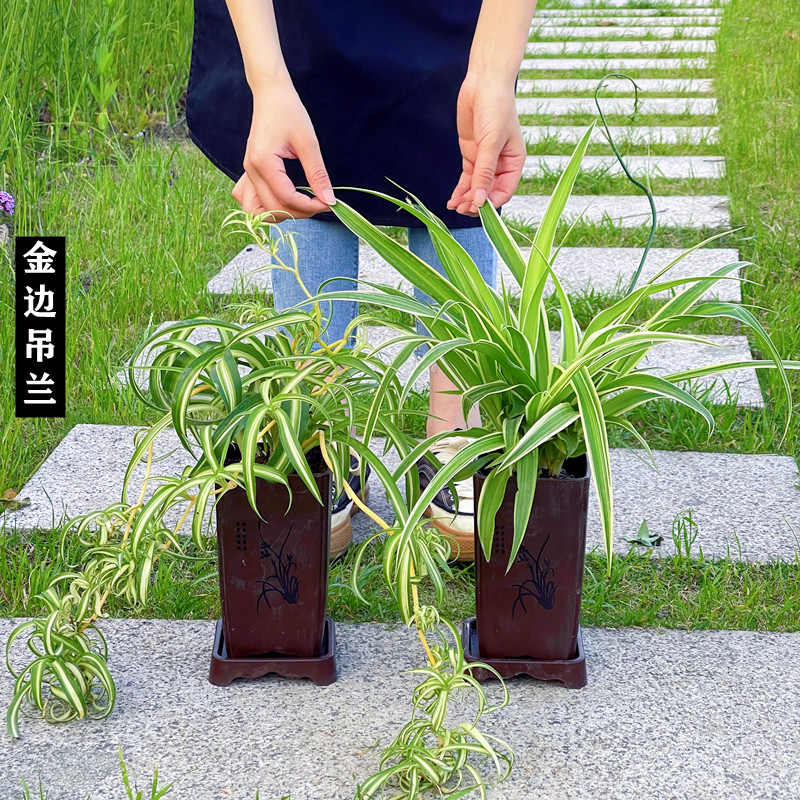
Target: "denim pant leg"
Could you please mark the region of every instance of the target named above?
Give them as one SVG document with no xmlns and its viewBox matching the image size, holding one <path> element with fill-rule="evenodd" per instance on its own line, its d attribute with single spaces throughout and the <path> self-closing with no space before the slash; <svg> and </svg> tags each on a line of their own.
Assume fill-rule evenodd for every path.
<svg viewBox="0 0 800 800">
<path fill-rule="evenodd" d="M 319 293 L 321 283 L 332 278 L 341 278 L 324 287 L 324 291 L 348 290 L 357 288 L 359 243 L 358 237 L 339 221 L 326 221 L 309 218 L 279 222 L 279 232 L 292 232 L 297 248 L 297 266 L 301 279 L 311 294 Z M 346 329 L 358 313 L 358 304 L 354 301 L 335 300 L 319 304 L 323 315 L 330 320 L 324 340 L 330 344 L 343 338 Z M 275 310 L 280 311 L 300 303 L 307 298 L 293 273 L 280 269 L 271 270 Z M 294 267 L 292 252 L 286 242 L 281 242 L 277 249 L 277 255 L 286 266 Z"/>
<path fill-rule="evenodd" d="M 497 285 L 497 253 L 481 225 L 476 227 L 450 229 L 451 233 L 472 258 L 486 283 L 494 289 Z M 443 265 L 437 255 L 426 227 L 408 228 L 409 249 L 419 257 L 444 275 Z M 414 292 L 416 299 L 422 302 L 432 303 L 432 299 L 426 294 L 415 287 Z M 417 328 L 420 333 L 425 332 L 418 322 Z M 418 355 L 424 353 L 426 347 L 417 350 Z"/>
</svg>

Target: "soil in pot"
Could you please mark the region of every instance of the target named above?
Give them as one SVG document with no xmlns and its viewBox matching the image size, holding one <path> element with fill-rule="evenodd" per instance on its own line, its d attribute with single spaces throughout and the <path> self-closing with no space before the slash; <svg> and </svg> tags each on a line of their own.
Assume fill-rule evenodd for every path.
<svg viewBox="0 0 800 800">
<path fill-rule="evenodd" d="M 331 474 L 322 461 L 320 451 L 316 448 L 307 455 L 320 495 L 326 504 L 320 505 L 297 474 L 288 476 L 291 493 L 283 485 L 256 478 L 256 499 L 263 521 L 251 507 L 244 490 L 237 487 L 226 492 L 217 503 L 216 513 L 223 629 L 227 652 L 231 658 L 276 655 L 315 657 L 322 653 L 325 621 L 331 524 Z M 227 458 L 226 463 L 239 459 L 236 454 Z"/>
<path fill-rule="evenodd" d="M 476 609 L 478 642 L 482 658 L 559 660 L 573 658 L 576 651 L 584 568 L 586 528 L 590 479 L 586 456 L 566 460 L 561 476 L 555 477 L 540 477 L 537 484 L 532 512 L 524 538 L 512 568 L 506 572 L 514 528 L 513 519 L 516 478 L 512 477 L 497 515 L 494 540 L 490 560 L 486 561 L 476 535 Z M 486 476 L 479 474 L 474 477 L 476 503 Z"/>
</svg>

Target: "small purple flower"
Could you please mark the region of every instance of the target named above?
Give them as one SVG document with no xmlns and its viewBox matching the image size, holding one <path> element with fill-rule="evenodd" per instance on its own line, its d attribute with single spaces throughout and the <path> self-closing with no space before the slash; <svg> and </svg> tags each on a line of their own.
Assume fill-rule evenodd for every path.
<svg viewBox="0 0 800 800">
<path fill-rule="evenodd" d="M 4 212 L 11 217 L 14 213 L 15 203 L 13 196 L 9 193 L 4 191 L 0 191 L 0 211 Z"/>
</svg>

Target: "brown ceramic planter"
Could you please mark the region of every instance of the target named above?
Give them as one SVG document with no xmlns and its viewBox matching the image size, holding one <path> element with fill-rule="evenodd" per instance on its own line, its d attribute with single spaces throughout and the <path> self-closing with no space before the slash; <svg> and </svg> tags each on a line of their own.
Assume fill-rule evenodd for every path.
<svg viewBox="0 0 800 800">
<path fill-rule="evenodd" d="M 565 660 L 574 658 L 576 653 L 584 567 L 586 527 L 590 484 L 586 456 L 565 461 L 566 475 L 538 479 L 530 521 L 516 560 L 510 571 L 506 574 L 509 553 L 513 538 L 513 520 L 516 479 L 512 476 L 497 516 L 491 559 L 486 561 L 476 535 L 476 597 L 477 633 L 481 657 L 488 659 L 512 659 Z M 479 474 L 474 479 L 476 502 L 485 478 Z"/>
<path fill-rule="evenodd" d="M 238 486 L 221 496 L 216 508 L 220 585 L 224 639 L 228 656 L 235 658 L 276 654 L 315 658 L 323 653 L 331 520 L 331 472 L 320 463 L 312 464 L 315 481 L 325 504 L 320 505 L 297 474 L 291 474 L 288 479 L 292 494 L 291 508 L 286 487 L 260 478 L 256 480 L 257 505 L 264 521 L 251 508 L 245 491 Z"/>
</svg>

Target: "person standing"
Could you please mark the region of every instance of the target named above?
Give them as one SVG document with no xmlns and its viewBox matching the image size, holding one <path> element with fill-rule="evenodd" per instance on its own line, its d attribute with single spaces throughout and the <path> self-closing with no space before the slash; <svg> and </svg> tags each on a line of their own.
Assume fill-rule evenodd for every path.
<svg viewBox="0 0 800 800">
<path fill-rule="evenodd" d="M 516 80 L 528 37 L 536 0 L 229 0 L 195 0 L 194 36 L 185 111 L 191 139 L 204 154 L 235 183 L 231 195 L 251 214 L 272 212 L 281 229 L 295 234 L 301 278 L 312 293 L 326 280 L 340 277 L 328 289 L 351 287 L 358 276 L 358 239 L 329 209 L 336 201 L 333 185 L 371 189 L 397 195 L 396 181 L 441 219 L 474 260 L 487 284 L 496 285 L 497 255 L 481 227 L 477 208 L 488 201 L 498 208 L 511 198 L 520 180 L 526 153 L 515 104 Z M 408 227 L 409 248 L 434 268 L 443 271 L 426 229 L 417 219 L 383 199 L 364 193 L 341 190 L 341 197 L 374 224 Z M 435 365 L 431 370 L 429 435 L 465 427 L 459 396 L 445 393 L 455 388 Z M 461 514 L 456 514 L 450 497 L 438 498 L 442 520 L 472 526 L 471 480 L 458 486 Z M 273 271 L 274 306 L 279 311 L 305 298 L 290 272 Z M 329 338 L 339 339 L 357 313 L 356 303 L 336 302 L 330 310 Z M 440 458 L 464 442 L 463 436 L 441 442 Z M 296 190 L 308 184 L 313 195 Z M 428 299 L 415 288 L 417 299 Z"/>
</svg>

